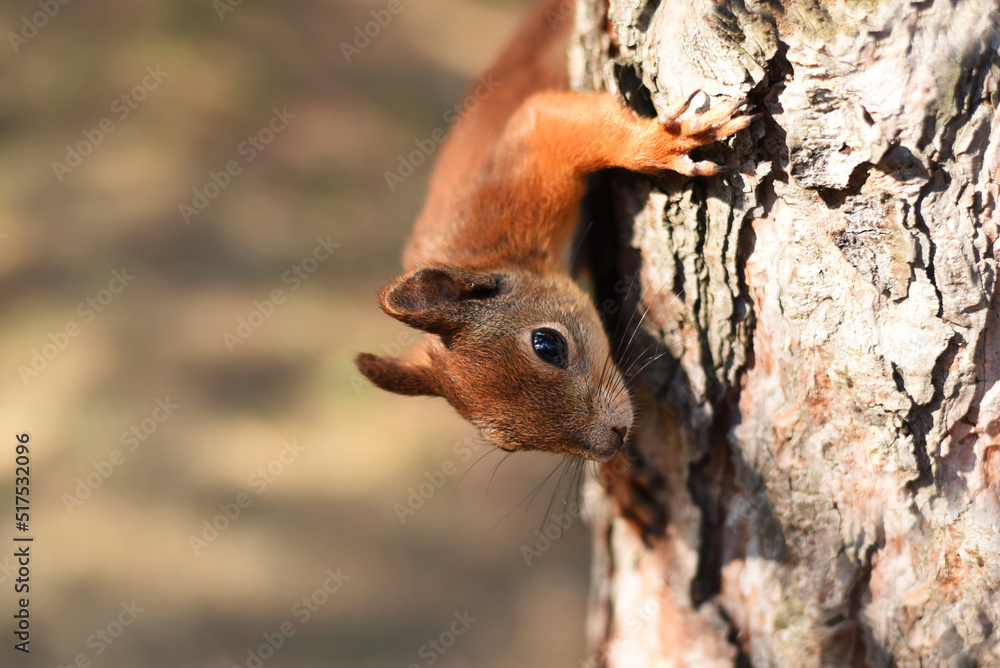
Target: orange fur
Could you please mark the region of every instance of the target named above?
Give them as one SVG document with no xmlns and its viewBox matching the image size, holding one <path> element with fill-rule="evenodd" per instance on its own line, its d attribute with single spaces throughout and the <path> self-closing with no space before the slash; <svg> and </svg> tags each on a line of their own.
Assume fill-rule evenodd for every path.
<svg viewBox="0 0 1000 668">
<path fill-rule="evenodd" d="M 542 449 L 606 461 L 619 450 L 632 423 L 632 407 L 622 376 L 611 361 L 607 339 L 593 305 L 570 278 L 560 256 L 575 227 L 588 173 L 615 166 L 646 173 L 670 169 L 688 175 L 715 174 L 715 164 L 691 162 L 687 152 L 746 127 L 750 118 L 736 115 L 739 104 L 722 105 L 688 120 L 679 120 L 688 103 L 657 119 L 643 119 L 618 104 L 610 95 L 567 92 L 564 51 L 571 20 L 555 20 L 565 0 L 550 0 L 537 7 L 510 46 L 483 78 L 493 84 L 493 91 L 453 127 L 435 166 L 426 205 L 418 218 L 402 259 L 407 273 L 382 290 L 380 300 L 386 313 L 428 334 L 406 359 L 360 354 L 356 362 L 363 373 L 380 387 L 397 393 L 442 395 L 497 445 L 506 449 Z M 561 338 L 568 362 L 552 354 Z"/>
</svg>

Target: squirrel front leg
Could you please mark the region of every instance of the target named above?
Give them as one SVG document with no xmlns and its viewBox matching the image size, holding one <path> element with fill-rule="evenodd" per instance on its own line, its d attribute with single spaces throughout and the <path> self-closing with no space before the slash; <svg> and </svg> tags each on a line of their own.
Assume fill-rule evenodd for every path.
<svg viewBox="0 0 1000 668">
<path fill-rule="evenodd" d="M 570 167 L 578 174 L 584 175 L 604 168 L 619 167 L 639 172 L 675 171 L 689 176 L 715 174 L 722 170 L 710 162 L 695 163 L 687 155 L 693 149 L 716 141 L 748 126 L 753 117 L 738 114 L 745 102 L 723 103 L 683 121 L 679 118 L 688 108 L 694 95 L 674 109 L 656 119 L 643 118 L 621 105 L 610 95 L 547 91 L 529 97 L 511 118 L 500 144 L 503 148 L 527 149 L 526 153 L 533 156 L 539 170 L 559 172 L 558 166 Z"/>
<path fill-rule="evenodd" d="M 712 143 L 748 126 L 754 117 L 739 114 L 744 102 L 723 103 L 685 120 L 679 120 L 694 96 L 658 119 L 643 118 L 618 103 L 611 95 L 548 91 L 529 96 L 510 119 L 497 144 L 494 159 L 479 191 L 481 220 L 496 221 L 488 243 L 501 242 L 512 228 L 520 231 L 551 257 L 570 236 L 587 174 L 613 166 L 648 173 L 670 170 L 687 175 L 710 175 L 723 171 L 712 162 L 693 162 L 688 155 L 692 149 Z M 496 215 L 499 202 L 507 202 L 508 215 Z"/>
</svg>

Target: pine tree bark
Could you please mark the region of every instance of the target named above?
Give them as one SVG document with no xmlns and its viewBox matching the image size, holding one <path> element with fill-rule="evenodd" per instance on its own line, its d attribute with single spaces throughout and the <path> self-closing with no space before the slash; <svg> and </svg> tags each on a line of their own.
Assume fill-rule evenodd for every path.
<svg viewBox="0 0 1000 668">
<path fill-rule="evenodd" d="M 596 185 L 593 207 L 618 222 L 619 235 L 599 241 L 593 264 L 598 299 L 627 367 L 644 366 L 635 388 L 643 412 L 629 451 L 604 467 L 587 495 L 596 531 L 589 666 L 615 668 L 661 666 L 1000 666 L 1000 291 L 996 283 L 1000 241 L 997 207 L 1000 154 L 1000 0 L 702 1 L 579 0 L 570 74 L 577 89 L 609 89 L 642 114 L 665 110 L 699 88 L 715 101 L 746 95 L 760 117 L 747 131 L 699 156 L 735 167 L 731 175 L 696 179 L 612 173 Z M 621 334 L 621 313 L 645 315 L 638 335 Z"/>
</svg>

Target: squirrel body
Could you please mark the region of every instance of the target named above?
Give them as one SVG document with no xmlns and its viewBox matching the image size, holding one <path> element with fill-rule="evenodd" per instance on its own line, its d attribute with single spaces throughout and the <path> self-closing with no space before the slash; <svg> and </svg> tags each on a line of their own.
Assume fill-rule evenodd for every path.
<svg viewBox="0 0 1000 668">
<path fill-rule="evenodd" d="M 589 173 L 614 166 L 648 174 L 670 169 L 687 175 L 709 175 L 721 171 L 713 163 L 691 161 L 687 152 L 745 128 L 751 118 L 735 114 L 743 104 L 725 104 L 681 122 L 690 100 L 657 119 L 640 118 L 606 93 L 576 93 L 567 91 L 565 48 L 572 21 L 552 22 L 563 0 L 548 0 L 537 7 L 493 67 L 482 76 L 494 86 L 489 95 L 454 124 L 434 166 L 428 196 L 403 255 L 404 274 L 381 290 L 380 303 L 387 314 L 426 333 L 424 339 L 401 358 L 360 354 L 355 361 L 364 375 L 381 388 L 403 394 L 442 395 L 493 444 L 508 450 L 539 449 L 606 462 L 623 446 L 633 420 L 633 409 L 624 378 L 611 358 L 608 340 L 595 307 L 570 276 L 562 255 L 573 233 Z"/>
</svg>

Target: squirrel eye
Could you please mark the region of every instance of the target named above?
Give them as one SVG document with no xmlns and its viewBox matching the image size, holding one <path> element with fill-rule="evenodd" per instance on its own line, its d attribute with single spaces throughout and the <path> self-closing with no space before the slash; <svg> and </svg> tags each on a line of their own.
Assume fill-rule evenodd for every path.
<svg viewBox="0 0 1000 668">
<path fill-rule="evenodd" d="M 532 346 L 537 356 L 546 363 L 562 368 L 568 368 L 568 348 L 564 337 L 557 331 L 547 328 L 541 328 L 534 331 L 532 335 Z"/>
</svg>

